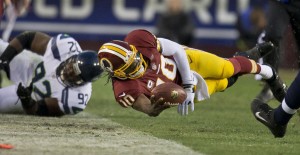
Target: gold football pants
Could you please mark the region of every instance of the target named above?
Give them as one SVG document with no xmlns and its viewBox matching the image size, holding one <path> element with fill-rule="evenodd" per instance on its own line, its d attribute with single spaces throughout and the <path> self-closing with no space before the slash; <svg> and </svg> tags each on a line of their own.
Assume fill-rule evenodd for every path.
<svg viewBox="0 0 300 155">
<path fill-rule="evenodd" d="M 201 75 L 205 80 L 208 87 L 208 90 L 210 95 L 216 92 L 224 91 L 227 87 L 228 83 L 227 77 L 228 78 L 232 76 L 234 72 L 234 68 L 233 64 L 229 61 L 223 58 L 213 54 L 203 51 L 195 49 L 189 48 L 185 48 L 190 66 L 191 69 Z"/>
</svg>

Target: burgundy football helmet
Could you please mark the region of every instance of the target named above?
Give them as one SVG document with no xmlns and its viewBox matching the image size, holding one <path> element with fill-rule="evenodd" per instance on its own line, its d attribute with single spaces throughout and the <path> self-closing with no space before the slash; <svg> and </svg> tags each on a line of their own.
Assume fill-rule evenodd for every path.
<svg viewBox="0 0 300 155">
<path fill-rule="evenodd" d="M 101 67 L 106 71 L 109 72 L 112 77 L 115 77 L 123 80 L 128 79 L 135 79 L 140 77 L 145 73 L 147 66 L 147 64 L 143 58 L 143 55 L 139 52 L 137 50 L 133 45 L 129 45 L 127 42 L 116 40 L 109 42 L 102 45 L 98 53 L 98 55 Z"/>
</svg>

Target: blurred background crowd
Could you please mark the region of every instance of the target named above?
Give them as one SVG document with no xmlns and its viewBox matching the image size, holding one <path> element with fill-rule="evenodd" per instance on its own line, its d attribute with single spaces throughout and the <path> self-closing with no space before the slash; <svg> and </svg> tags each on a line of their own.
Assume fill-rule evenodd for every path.
<svg viewBox="0 0 300 155">
<path fill-rule="evenodd" d="M 60 33 L 68 33 L 79 41 L 84 49 L 92 49 L 97 51 L 100 46 L 105 42 L 114 39 L 122 39 L 129 32 L 134 29 L 141 28 L 149 30 L 159 37 L 164 37 L 175 41 L 185 45 L 211 52 L 224 57 L 229 57 L 238 51 L 243 51 L 253 47 L 257 42 L 259 37 L 268 25 L 268 13 L 270 9 L 270 3 L 277 1 L 275 0 L 170 0 L 69 0 L 0 0 L 3 4 L 1 9 L 2 19 L 0 26 L 2 39 L 9 40 L 21 32 L 27 30 L 31 30 L 42 31 L 54 35 Z M 293 34 L 293 27 L 287 23 L 283 23 L 288 26 L 284 30 L 281 42 L 282 46 L 280 47 L 284 54 L 277 60 L 281 62 L 281 67 L 298 68 L 297 57 L 295 38 Z"/>
</svg>

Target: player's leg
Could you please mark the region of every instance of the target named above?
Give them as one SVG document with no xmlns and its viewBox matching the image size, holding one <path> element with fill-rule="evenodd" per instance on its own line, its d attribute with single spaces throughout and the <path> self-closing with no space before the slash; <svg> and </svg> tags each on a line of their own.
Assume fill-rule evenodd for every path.
<svg viewBox="0 0 300 155">
<path fill-rule="evenodd" d="M 290 86 L 284 99 L 279 106 L 275 109 L 272 108 L 267 104 L 263 102 L 258 99 L 256 99 L 252 102 L 251 107 L 253 113 L 256 119 L 262 123 L 269 128 L 275 137 L 283 137 L 285 134 L 286 128 L 289 121 L 296 112 L 300 107 L 300 101 L 299 103 L 300 98 L 299 94 L 300 90 L 300 71 Z"/>
<path fill-rule="evenodd" d="M 219 79 L 228 78 L 232 76 L 234 72 L 234 69 L 232 64 L 228 61 L 223 58 L 220 57 L 211 53 L 199 50 L 194 49 L 192 50 L 186 50 L 189 62 L 190 62 L 190 69 L 194 71 L 201 75 L 204 79 L 209 78 L 215 78 Z"/>
<path fill-rule="evenodd" d="M 12 86 L 5 87 L 0 89 L 0 113 L 23 113 L 23 109 L 20 101 L 19 98 L 16 93 L 17 89 L 17 85 L 10 85 Z"/>
<path fill-rule="evenodd" d="M 209 95 L 213 94 L 217 92 L 221 92 L 225 90 L 228 86 L 228 79 L 224 78 L 225 79 L 205 79 L 206 84 L 207 84 Z"/>
<path fill-rule="evenodd" d="M 272 132 L 275 137 L 284 137 L 287 124 L 291 118 L 296 112 L 296 111 L 300 106 L 299 102 L 300 98 L 299 94 L 300 90 L 300 77 L 299 72 L 297 76 L 288 90 L 284 100 L 281 103 L 276 109 L 269 107 L 266 103 L 259 100 L 254 100 L 252 103 L 252 111 L 257 120 L 258 120 L 269 128 Z M 300 40 L 299 36 L 300 32 L 300 27 L 299 23 L 300 19 L 299 15 L 300 15 L 299 11 L 296 9 L 291 9 L 296 12 L 289 12 L 289 15 L 285 12 L 283 7 L 278 6 L 279 4 L 275 2 L 271 2 L 270 8 L 272 13 L 271 14 L 275 18 L 269 18 L 271 22 L 269 22 L 270 27 L 266 29 L 269 30 L 268 36 L 266 38 L 267 40 L 273 39 L 278 42 L 277 46 L 278 45 L 287 24 L 290 17 L 288 16 L 292 14 L 292 18 L 291 22 L 295 36 L 299 52 Z M 267 61 L 277 69 L 279 60 L 279 50 L 275 51 L 272 56 L 271 54 L 269 57 L 266 61 Z M 292 3 L 291 5 L 285 5 L 285 8 L 294 7 L 298 7 Z M 298 6 L 299 6 L 299 2 L 295 2 Z M 262 117 L 265 120 L 261 120 Z"/>
<path fill-rule="evenodd" d="M 207 84 L 209 95 L 210 95 L 217 92 L 221 92 L 232 86 L 237 80 L 238 76 L 233 76 L 229 78 L 219 79 L 205 79 L 206 84 Z"/>
<path fill-rule="evenodd" d="M 288 122 L 292 116 L 292 115 L 296 113 L 296 110 L 300 108 L 300 94 L 299 96 L 300 89 L 299 84 L 300 86 L 300 71 L 292 83 L 288 90 L 284 100 L 282 101 L 281 105 L 276 108 L 275 110 L 275 114 L 274 114 L 276 122 L 278 122 L 278 124 L 284 125 L 288 123 Z"/>
<path fill-rule="evenodd" d="M 235 67 L 235 71 L 234 75 L 240 75 L 252 73 L 253 74 L 258 74 L 262 76 L 262 77 L 266 82 L 270 88 L 275 98 L 280 102 L 282 101 L 286 93 L 286 88 L 287 90 L 286 84 L 282 82 L 282 81 L 275 70 L 276 69 L 274 69 L 267 65 L 264 65 L 258 64 L 252 60 L 246 58 L 244 57 L 239 56 L 235 57 L 228 60 L 231 61 Z"/>
<path fill-rule="evenodd" d="M 246 74 L 258 74 L 262 75 L 264 79 L 269 79 L 273 76 L 273 72 L 271 67 L 267 65 L 261 65 L 257 63 L 253 60 L 246 58 L 242 56 L 238 56 L 234 57 L 227 60 L 232 64 L 233 70 L 234 71 L 233 75 L 238 75 L 240 76 Z M 224 68 L 224 70 L 227 69 L 229 68 Z"/>
<path fill-rule="evenodd" d="M 257 63 L 253 60 L 247 58 L 243 56 L 237 56 L 229 59 L 225 59 L 210 53 L 198 50 L 193 49 L 191 50 L 186 50 L 190 65 L 191 70 L 195 71 L 199 74 L 205 79 L 211 78 L 212 79 L 220 79 L 229 78 L 233 76 L 240 76 L 246 74 L 257 74 L 261 75 L 263 79 L 267 82 L 271 89 L 276 99 L 281 102 L 286 92 L 286 86 L 281 80 L 274 69 L 267 65 L 262 65 Z"/>
<path fill-rule="evenodd" d="M 252 74 L 260 74 L 266 79 L 267 79 L 271 78 L 273 74 L 272 71 L 271 67 L 264 65 L 257 64 L 256 62 L 252 60 L 242 56 L 237 56 L 229 59 L 225 59 L 216 55 L 206 52 L 198 50 L 186 50 L 188 58 L 190 61 L 190 68 L 198 73 L 204 78 L 211 78 L 218 79 L 229 78 L 235 75 Z"/>
</svg>

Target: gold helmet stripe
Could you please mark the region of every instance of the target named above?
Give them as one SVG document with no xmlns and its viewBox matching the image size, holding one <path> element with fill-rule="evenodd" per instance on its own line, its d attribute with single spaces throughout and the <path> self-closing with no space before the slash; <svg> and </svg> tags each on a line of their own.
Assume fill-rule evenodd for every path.
<svg viewBox="0 0 300 155">
<path fill-rule="evenodd" d="M 103 49 L 107 49 L 112 50 L 122 55 L 124 56 L 122 57 L 126 57 L 126 55 L 127 55 L 125 51 L 127 49 L 123 48 L 123 49 L 115 45 L 109 45 L 107 44 L 105 45 L 99 50 Z"/>
<path fill-rule="evenodd" d="M 102 49 L 98 52 L 100 53 L 104 53 L 104 52 L 113 54 L 117 56 L 125 61 L 126 59 L 126 54 L 125 56 L 121 54 L 120 53 L 115 51 L 116 50 L 111 50 L 107 48 L 103 48 L 105 49 Z"/>
</svg>

